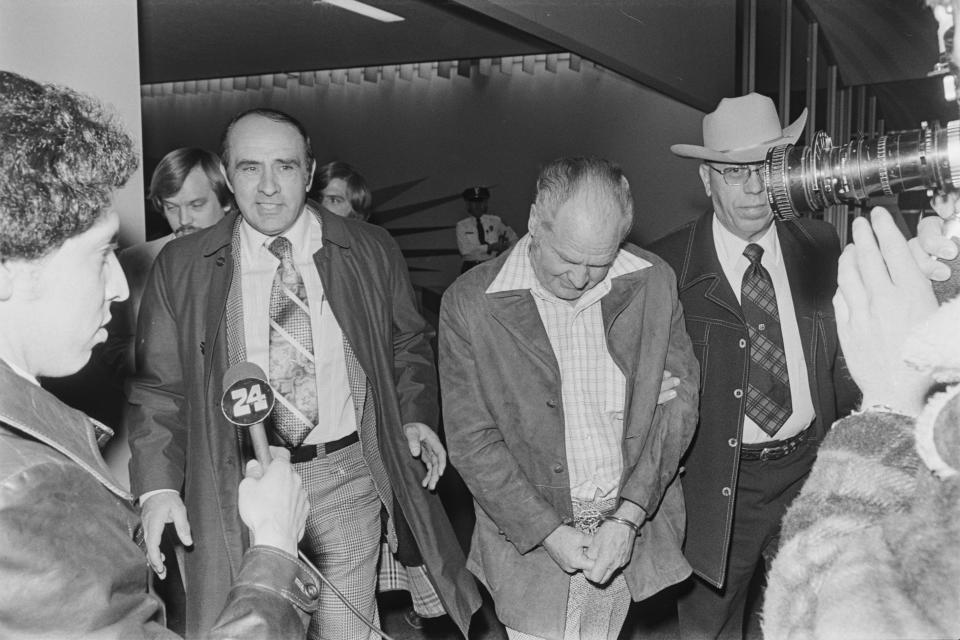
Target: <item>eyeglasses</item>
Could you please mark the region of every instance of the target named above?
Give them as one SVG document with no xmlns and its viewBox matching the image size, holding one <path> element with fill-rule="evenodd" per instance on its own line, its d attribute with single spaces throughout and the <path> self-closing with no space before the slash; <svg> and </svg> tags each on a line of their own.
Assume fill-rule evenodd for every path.
<svg viewBox="0 0 960 640">
<path fill-rule="evenodd" d="M 724 182 L 730 186 L 743 186 L 749 181 L 752 175 L 756 174 L 761 184 L 765 184 L 762 170 L 763 164 L 745 164 L 726 167 L 722 169 L 718 169 L 711 164 L 705 163 L 710 169 L 722 175 Z"/>
</svg>

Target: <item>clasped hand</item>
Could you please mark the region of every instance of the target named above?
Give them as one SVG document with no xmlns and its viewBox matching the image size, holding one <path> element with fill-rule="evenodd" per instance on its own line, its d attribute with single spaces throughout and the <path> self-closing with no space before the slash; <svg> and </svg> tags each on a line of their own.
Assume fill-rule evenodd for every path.
<svg viewBox="0 0 960 640">
<path fill-rule="evenodd" d="M 576 528 L 566 525 L 562 525 L 553 531 L 543 542 L 544 548 L 556 564 L 566 573 L 571 574 L 582 571 L 587 579 L 598 585 L 605 585 L 611 579 L 615 572 L 627 564 L 631 557 L 636 533 L 629 526 L 613 521 L 605 521 L 593 535 L 580 532 Z"/>
</svg>

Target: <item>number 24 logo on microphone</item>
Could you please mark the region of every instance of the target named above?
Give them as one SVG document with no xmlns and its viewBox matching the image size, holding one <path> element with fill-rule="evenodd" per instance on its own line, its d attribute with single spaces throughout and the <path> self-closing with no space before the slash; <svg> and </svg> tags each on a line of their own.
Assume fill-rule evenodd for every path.
<svg viewBox="0 0 960 640">
<path fill-rule="evenodd" d="M 235 424 L 248 426 L 255 423 L 263 421 L 272 410 L 274 402 L 274 394 L 272 388 L 265 381 L 252 378 L 246 378 L 236 382 L 228 388 L 223 397 L 222 407 L 226 418 Z"/>
<path fill-rule="evenodd" d="M 237 417 L 245 416 L 255 411 L 259 413 L 268 409 L 268 400 L 262 390 L 260 384 L 254 384 L 248 389 L 243 388 L 231 390 L 231 398 L 236 401 L 234 405 L 234 416 Z"/>
</svg>

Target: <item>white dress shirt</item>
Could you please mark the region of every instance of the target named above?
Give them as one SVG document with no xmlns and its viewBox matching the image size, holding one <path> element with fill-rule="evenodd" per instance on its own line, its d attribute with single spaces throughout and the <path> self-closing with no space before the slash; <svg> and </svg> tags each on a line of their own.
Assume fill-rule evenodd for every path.
<svg viewBox="0 0 960 640">
<path fill-rule="evenodd" d="M 521 238 L 486 292 L 530 289 L 560 369 L 565 445 L 572 500 L 587 502 L 617 498 L 623 467 L 622 441 L 627 379 L 611 357 L 607 346 L 601 311 L 601 300 L 611 289 L 613 278 L 649 267 L 649 262 L 621 249 L 605 278 L 572 304 L 555 296 L 544 288 L 536 278 L 529 256 L 530 234 Z"/>
<path fill-rule="evenodd" d="M 721 266 L 738 302 L 740 301 L 743 276 L 751 262 L 742 254 L 747 245 L 753 243 L 765 249 L 760 262 L 768 272 L 774 285 L 787 365 L 793 413 L 775 436 L 776 440 L 786 439 L 799 433 L 812 423 L 815 417 L 806 365 L 794 305 L 775 223 L 759 238 L 751 242 L 742 239 L 728 231 L 718 220 L 715 213 L 713 220 L 713 233 L 716 252 Z M 772 440 L 754 421 L 745 415 L 741 442 L 749 445 Z"/>
<path fill-rule="evenodd" d="M 305 445 L 336 440 L 357 431 L 356 417 L 347 375 L 342 331 L 327 302 L 313 256 L 322 246 L 322 224 L 308 209 L 282 235 L 291 242 L 294 262 L 304 281 L 311 318 L 318 399 L 318 423 L 304 441 Z M 281 261 L 269 251 L 269 245 L 276 238 L 260 233 L 243 220 L 240 225 L 240 269 L 245 341 L 247 360 L 262 367 L 269 377 L 270 298 L 274 277 Z"/>
</svg>

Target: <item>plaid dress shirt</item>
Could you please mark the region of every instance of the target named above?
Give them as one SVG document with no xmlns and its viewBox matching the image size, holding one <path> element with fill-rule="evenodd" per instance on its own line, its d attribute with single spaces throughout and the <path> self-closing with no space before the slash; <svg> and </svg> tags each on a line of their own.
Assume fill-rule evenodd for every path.
<svg viewBox="0 0 960 640">
<path fill-rule="evenodd" d="M 600 301 L 610 291 L 612 279 L 650 266 L 649 262 L 622 250 L 618 254 L 606 277 L 572 304 L 551 294 L 538 282 L 529 258 L 530 236 L 526 234 L 517 244 L 487 292 L 527 289 L 531 292 L 560 369 L 566 451 L 572 500 L 587 502 L 616 497 L 622 473 L 622 445 L 626 379 L 609 354 L 605 337 Z"/>
</svg>

